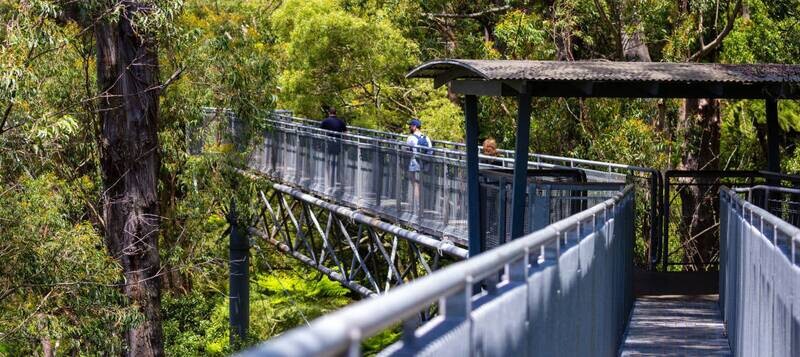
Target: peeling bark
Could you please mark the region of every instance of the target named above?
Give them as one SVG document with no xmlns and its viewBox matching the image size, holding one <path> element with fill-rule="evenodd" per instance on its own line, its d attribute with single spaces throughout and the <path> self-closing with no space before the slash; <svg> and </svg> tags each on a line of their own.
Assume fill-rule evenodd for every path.
<svg viewBox="0 0 800 357">
<path fill-rule="evenodd" d="M 124 10 L 116 21 L 100 21 L 95 28 L 98 86 L 102 93 L 97 103 L 101 125 L 101 164 L 104 188 L 103 197 L 103 214 L 106 225 L 105 240 L 109 252 L 122 266 L 125 280 L 124 293 L 143 316 L 143 321 L 129 330 L 126 335 L 127 356 L 163 356 L 163 341 L 160 310 L 160 292 L 158 240 L 159 230 L 159 210 L 157 196 L 157 176 L 160 164 L 157 131 L 158 126 L 159 90 L 157 50 L 154 41 L 135 31 L 130 21 L 144 11 L 138 2 L 126 2 Z"/>
</svg>

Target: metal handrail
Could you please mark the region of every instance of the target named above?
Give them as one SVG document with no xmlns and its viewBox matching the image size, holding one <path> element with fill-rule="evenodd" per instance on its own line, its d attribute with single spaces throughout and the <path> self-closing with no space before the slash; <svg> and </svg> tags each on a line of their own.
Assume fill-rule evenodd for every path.
<svg viewBox="0 0 800 357">
<path fill-rule="evenodd" d="M 725 193 L 730 198 L 729 202 L 735 203 L 741 207 L 744 212 L 749 212 L 751 219 L 757 219 L 766 223 L 790 237 L 795 243 L 800 243 L 800 228 L 794 226 L 762 208 L 743 199 L 736 192 L 743 189 L 735 190 L 731 189 L 726 186 L 720 187 L 720 192 Z M 798 193 L 800 190 L 761 185 L 761 187 L 767 187 L 774 191 L 785 190 L 790 193 Z M 794 264 L 794 254 L 790 259 Z"/>
<path fill-rule="evenodd" d="M 594 175 L 595 180 L 606 181 L 610 180 L 624 182 L 627 174 L 636 177 L 647 180 L 649 185 L 648 192 L 649 207 L 647 211 L 650 218 L 650 223 L 641 225 L 643 230 L 649 226 L 649 232 L 643 231 L 642 236 L 649 238 L 650 253 L 648 259 L 648 268 L 653 271 L 661 262 L 663 251 L 667 245 L 666 234 L 663 229 L 664 197 L 664 180 L 660 171 L 653 168 L 583 159 L 570 158 L 544 154 L 529 153 L 529 167 L 561 169 L 562 168 L 577 168 Z M 499 156 L 487 156 L 482 154 L 484 148 L 479 145 L 479 160 L 499 162 L 504 167 L 513 167 L 513 159 L 515 152 L 511 150 L 497 149 Z M 387 137 L 393 137 L 404 142 L 405 135 L 377 130 L 355 127 L 350 129 Z M 282 114 L 276 114 L 272 117 L 283 118 L 283 122 L 290 121 L 295 121 L 317 126 L 319 125 L 319 121 Z M 454 151 L 459 154 L 464 154 L 467 145 L 461 143 L 437 140 L 436 145 L 447 145 L 464 151 Z M 444 149 L 449 153 L 454 152 L 449 149 Z"/>
<path fill-rule="evenodd" d="M 800 189 L 796 189 L 783 187 L 770 186 L 766 185 L 756 185 L 756 186 L 741 188 L 734 188 L 733 191 L 740 193 L 748 192 L 749 193 L 755 190 L 764 190 L 772 192 L 780 192 L 785 193 L 800 194 Z"/>
<path fill-rule="evenodd" d="M 797 255 L 797 247 L 800 242 L 800 229 L 741 197 L 739 193 L 751 190 L 733 190 L 724 186 L 719 190 L 721 220 L 720 249 L 720 301 L 732 352 L 737 356 L 795 356 L 800 354 L 800 346 L 797 342 L 797 327 L 800 323 L 800 317 L 797 313 L 800 303 L 796 297 L 800 273 Z M 800 192 L 794 189 L 760 186 L 766 188 L 792 193 Z"/>
<path fill-rule="evenodd" d="M 557 244 L 563 233 L 582 229 L 588 220 L 595 225 L 598 219 L 610 218 L 609 211 L 613 214 L 617 205 L 627 198 L 632 198 L 633 187 L 628 185 L 613 197 L 588 209 L 552 224 L 545 228 L 464 261 L 455 264 L 406 285 L 399 287 L 384 295 L 351 305 L 313 321 L 309 326 L 295 329 L 240 354 L 244 356 L 279 355 L 307 355 L 330 356 L 348 352 L 351 356 L 360 352 L 360 341 L 413 316 L 431 304 L 460 292 L 465 292 L 469 297 L 474 286 L 482 280 L 493 276 L 501 269 L 510 270 L 512 265 L 521 261 L 527 263 L 527 257 L 548 245 Z"/>
<path fill-rule="evenodd" d="M 582 164 L 610 169 L 611 168 L 620 170 L 650 174 L 658 174 L 660 171 L 651 168 L 615 163 L 565 157 L 543 154 L 529 153 L 529 157 L 536 160 L 529 160 L 533 163 L 550 165 L 564 167 L 576 167 L 575 164 Z M 389 132 L 373 129 L 358 127 L 351 127 L 352 130 L 367 132 L 401 139 L 405 139 L 406 136 L 402 134 Z M 302 122 L 314 125 L 319 125 L 320 121 L 281 114 L 275 114 L 274 116 L 286 118 L 292 121 Z M 466 148 L 466 144 L 464 143 L 441 140 L 436 140 L 436 143 L 461 148 Z M 513 158 L 515 153 L 513 150 L 497 149 L 497 152 L 506 156 L 505 158 Z M 550 160 L 571 163 L 571 165 L 560 165 L 538 161 L 537 160 Z M 463 153 L 463 151 L 450 150 L 450 152 Z M 482 152 L 482 146 L 478 145 L 478 149 Z M 487 156 L 485 157 L 500 158 L 504 158 L 502 157 Z M 603 172 L 599 170 L 594 171 Z"/>
</svg>

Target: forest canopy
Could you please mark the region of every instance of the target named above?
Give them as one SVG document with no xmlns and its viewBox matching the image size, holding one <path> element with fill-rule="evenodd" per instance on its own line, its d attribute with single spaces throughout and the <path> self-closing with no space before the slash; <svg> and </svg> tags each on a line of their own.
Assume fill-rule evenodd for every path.
<svg viewBox="0 0 800 357">
<path fill-rule="evenodd" d="M 242 218 L 254 214 L 253 200 L 267 180 L 245 180 L 229 168 L 241 163 L 246 154 L 225 146 L 209 147 L 213 155 L 189 155 L 190 135 L 205 122 L 203 108 L 229 108 L 248 125 L 250 138 L 268 127 L 264 119 L 273 109 L 287 109 L 302 117 L 321 119 L 325 108 L 335 107 L 348 124 L 405 133 L 408 118 L 420 118 L 432 140 L 464 141 L 462 98 L 427 81 L 404 78 L 413 66 L 437 58 L 707 62 L 712 63 L 797 63 L 800 59 L 800 0 L 554 0 L 544 1 L 282 0 L 156 0 L 112 1 L 11 0 L 0 2 L 0 115 L 0 299 L 0 355 L 124 354 L 139 351 L 172 355 L 221 355 L 270 337 L 353 301 L 355 294 L 265 245 L 253 247 L 250 340 L 231 347 L 228 328 L 227 212 L 231 198 L 241 203 Z M 559 99 L 534 100 L 530 151 L 657 168 L 751 170 L 766 167 L 766 121 L 763 101 Z M 494 137 L 501 148 L 513 149 L 516 103 L 505 98 L 480 98 L 480 138 Z M 780 101 L 782 171 L 800 174 L 800 101 Z M 132 243 L 125 229 L 132 227 L 149 241 Z M 146 187 L 116 184 L 134 174 Z M 133 52 L 132 67 L 113 62 Z M 147 343 L 137 343 L 133 331 L 146 331 Z M 146 262 L 144 273 L 132 268 L 138 260 Z"/>
</svg>

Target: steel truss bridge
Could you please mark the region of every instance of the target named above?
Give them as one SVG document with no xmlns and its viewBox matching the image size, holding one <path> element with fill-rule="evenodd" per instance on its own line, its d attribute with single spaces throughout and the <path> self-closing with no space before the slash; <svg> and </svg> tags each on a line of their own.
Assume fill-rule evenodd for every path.
<svg viewBox="0 0 800 357">
<path fill-rule="evenodd" d="M 267 178 L 273 184 L 257 198 L 263 207 L 255 225 L 244 230 L 253 239 L 261 239 L 366 298 L 241 353 L 250 356 L 361 355 L 363 340 L 389 329 L 402 331 L 400 339 L 381 351 L 379 355 L 515 356 L 656 355 L 674 352 L 681 355 L 800 355 L 800 252 L 796 249 L 800 243 L 800 190 L 766 185 L 718 189 L 720 220 L 719 300 L 705 301 L 644 297 L 634 294 L 634 272 L 660 267 L 665 253 L 664 191 L 661 173 L 648 168 L 535 154 L 529 156 L 524 212 L 524 237 L 511 240 L 510 216 L 513 152 L 503 151 L 497 156 L 480 155 L 480 245 L 467 240 L 468 210 L 464 144 L 438 141 L 430 152 L 418 152 L 405 145 L 404 136 L 352 126 L 346 134 L 318 130 L 318 122 L 276 112 L 241 174 Z M 235 333 L 246 334 L 246 298 L 247 268 L 246 244 L 239 229 L 235 254 L 232 233 L 231 320 Z M 636 240 L 645 248 L 640 268 L 634 267 Z M 407 169 L 413 160 L 423 168 L 416 174 Z"/>
</svg>

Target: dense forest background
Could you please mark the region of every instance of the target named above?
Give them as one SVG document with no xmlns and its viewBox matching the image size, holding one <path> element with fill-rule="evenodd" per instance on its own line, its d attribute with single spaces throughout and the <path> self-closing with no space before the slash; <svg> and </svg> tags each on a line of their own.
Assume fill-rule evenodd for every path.
<svg viewBox="0 0 800 357">
<path fill-rule="evenodd" d="M 202 106 L 231 108 L 256 132 L 264 126 L 262 120 L 272 108 L 289 109 L 304 117 L 321 118 L 323 106 L 335 106 L 350 124 L 401 132 L 408 117 L 420 117 L 432 139 L 463 140 L 461 99 L 427 81 L 406 80 L 403 75 L 416 64 L 435 58 L 674 61 L 734 63 L 797 63 L 800 59 L 800 0 L 554 0 L 532 1 L 297 0 L 207 1 L 192 0 L 86 1 L 5 0 L 0 2 L 0 155 L 0 355 L 45 355 L 120 354 L 133 349 L 139 332 L 147 330 L 148 344 L 139 346 L 154 354 L 185 355 L 227 354 L 239 346 L 230 346 L 227 324 L 227 269 L 226 208 L 232 197 L 246 206 L 263 182 L 244 180 L 226 169 L 244 157 L 227 147 L 211 148 L 215 155 L 189 156 L 187 147 L 191 129 L 203 123 Z M 531 151 L 669 169 L 756 169 L 765 167 L 765 122 L 763 101 L 550 99 L 534 101 Z M 265 339 L 353 301 L 347 289 L 257 243 L 253 250 L 251 341 Z M 502 148 L 514 148 L 514 100 L 481 98 L 481 138 L 493 136 Z M 118 221 L 112 201 L 116 179 L 131 172 L 152 178 L 150 191 L 143 190 L 140 221 Z M 800 173 L 800 102 L 780 102 L 782 169 L 787 172 Z M 116 119 L 132 117 L 118 108 L 129 108 L 125 90 L 133 90 L 147 119 L 135 139 L 151 145 L 144 156 L 125 156 L 125 146 L 117 147 Z M 114 235 L 133 227 L 146 238 L 134 243 L 149 264 L 142 277 L 128 248 Z M 109 68 L 110 54 L 132 55 L 128 66 Z M 130 286 L 130 278 L 146 281 L 143 294 Z M 138 88 L 129 77 L 150 85 Z M 144 167 L 123 165 L 142 160 Z"/>
</svg>

